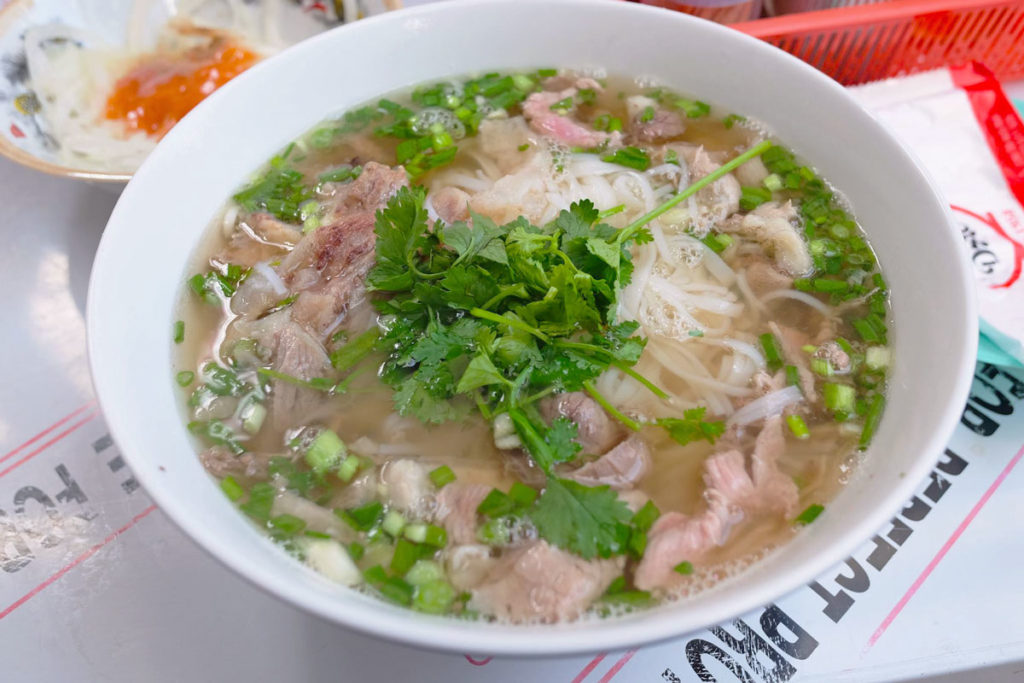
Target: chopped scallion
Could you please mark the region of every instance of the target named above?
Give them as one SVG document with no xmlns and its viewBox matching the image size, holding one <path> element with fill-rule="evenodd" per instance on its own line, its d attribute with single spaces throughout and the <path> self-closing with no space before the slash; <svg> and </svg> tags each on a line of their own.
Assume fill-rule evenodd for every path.
<svg viewBox="0 0 1024 683">
<path fill-rule="evenodd" d="M 406 524 L 406 520 L 402 514 L 395 510 L 389 510 L 385 515 L 380 527 L 391 536 L 397 538 L 401 533 Z"/>
<path fill-rule="evenodd" d="M 817 504 L 812 504 L 805 509 L 794 521 L 795 524 L 800 525 L 807 525 L 815 521 L 820 514 L 824 511 L 824 506 Z"/>
<path fill-rule="evenodd" d="M 187 387 L 193 382 L 195 374 L 191 371 L 182 371 L 176 374 L 176 381 L 178 385 L 182 387 Z"/>
<path fill-rule="evenodd" d="M 803 440 L 808 438 L 810 435 L 809 429 L 802 417 L 795 414 L 791 414 L 786 417 L 786 421 L 789 428 L 796 438 Z"/>
<path fill-rule="evenodd" d="M 443 465 L 429 472 L 429 476 L 435 487 L 440 488 L 456 480 L 456 475 L 448 465 Z"/>
<path fill-rule="evenodd" d="M 173 330 L 173 340 L 175 344 L 179 344 L 184 341 L 185 329 L 185 324 L 183 320 L 178 320 L 174 323 Z"/>
<path fill-rule="evenodd" d="M 826 383 L 823 387 L 823 395 L 825 406 L 836 415 L 837 419 L 840 418 L 844 419 L 854 412 L 855 408 L 855 391 L 853 387 L 848 385 L 833 383 Z"/>
<path fill-rule="evenodd" d="M 232 502 L 236 502 L 243 497 L 245 492 L 243 487 L 230 475 L 223 478 L 220 483 L 220 487 L 225 494 Z"/>
<path fill-rule="evenodd" d="M 338 468 L 337 476 L 343 481 L 347 482 L 351 481 L 359 469 L 362 463 L 361 459 L 354 454 L 350 454 L 342 460 Z"/>
<path fill-rule="evenodd" d="M 692 563 L 688 561 L 683 561 L 675 566 L 673 569 L 678 573 L 685 576 L 691 575 L 694 571 L 694 567 Z"/>
<path fill-rule="evenodd" d="M 783 365 L 782 353 L 778 342 L 772 333 L 764 333 L 759 337 L 762 348 L 763 348 L 768 369 L 772 372 L 779 370 Z"/>
<path fill-rule="evenodd" d="M 314 439 L 305 455 L 305 460 L 315 472 L 322 474 L 338 466 L 347 451 L 344 442 L 332 430 L 324 429 Z"/>
</svg>

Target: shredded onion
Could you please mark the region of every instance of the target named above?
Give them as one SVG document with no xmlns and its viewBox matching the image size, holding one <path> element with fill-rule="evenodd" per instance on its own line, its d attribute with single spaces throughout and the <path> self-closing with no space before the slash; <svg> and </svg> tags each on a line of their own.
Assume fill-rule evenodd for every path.
<svg viewBox="0 0 1024 683">
<path fill-rule="evenodd" d="M 275 294 L 282 296 L 288 293 L 288 289 L 281 278 L 267 262 L 260 262 L 253 265 L 253 269 L 265 278 L 274 290 Z"/>
<path fill-rule="evenodd" d="M 755 400 L 736 411 L 728 420 L 729 424 L 744 425 L 759 421 L 766 418 L 781 414 L 786 407 L 792 404 L 803 400 L 803 396 L 799 388 L 795 386 L 788 386 L 782 389 L 772 392 Z"/>
</svg>

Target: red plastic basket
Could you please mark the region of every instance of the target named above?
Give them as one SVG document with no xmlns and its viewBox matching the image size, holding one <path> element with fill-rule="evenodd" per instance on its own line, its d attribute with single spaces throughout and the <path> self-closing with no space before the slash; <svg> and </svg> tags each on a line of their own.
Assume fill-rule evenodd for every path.
<svg viewBox="0 0 1024 683">
<path fill-rule="evenodd" d="M 844 84 L 852 85 L 974 60 L 983 62 L 1002 79 L 1024 78 L 1024 0 L 895 0 L 886 3 L 856 6 L 796 14 L 735 24 L 732 27 L 764 40 L 802 59 Z"/>
</svg>

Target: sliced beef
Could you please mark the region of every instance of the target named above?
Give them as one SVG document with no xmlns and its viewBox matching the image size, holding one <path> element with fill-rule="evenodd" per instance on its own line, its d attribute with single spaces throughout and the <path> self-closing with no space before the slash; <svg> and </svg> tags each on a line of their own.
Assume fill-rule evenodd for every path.
<svg viewBox="0 0 1024 683">
<path fill-rule="evenodd" d="M 496 164 L 501 173 L 507 174 L 522 166 L 524 162 L 530 159 L 535 147 L 535 139 L 525 121 L 521 116 L 502 119 L 487 119 L 481 122 L 477 139 L 480 150 Z M 527 149 L 522 149 L 523 145 L 528 145 Z"/>
<path fill-rule="evenodd" d="M 375 162 L 369 162 L 364 166 L 360 175 L 354 180 L 342 183 L 332 184 L 328 199 L 324 202 L 329 208 L 333 217 L 337 218 L 356 212 L 368 211 L 373 212 L 384 207 L 399 188 L 408 184 L 407 175 L 402 167 L 391 167 Z"/>
<path fill-rule="evenodd" d="M 437 495 L 436 519 L 446 528 L 450 542 L 456 544 L 468 544 L 476 542 L 477 520 L 477 508 L 492 488 L 482 484 L 464 484 L 456 482 L 444 486 Z"/>
<path fill-rule="evenodd" d="M 301 232 L 266 213 L 256 213 L 251 216 L 234 231 L 225 248 L 219 252 L 216 259 L 225 263 L 240 265 L 245 268 L 251 268 L 257 263 L 281 258 L 301 239 Z"/>
<path fill-rule="evenodd" d="M 375 236 L 374 232 L 375 214 L 399 188 L 407 183 L 406 174 L 401 168 L 395 169 L 372 162 L 366 165 L 361 175 L 354 181 L 337 185 L 332 196 L 326 202 L 328 213 L 322 226 L 304 236 L 274 271 L 290 293 L 298 296 L 291 307 L 293 320 L 303 325 L 319 338 L 337 329 L 365 297 L 365 278 L 374 262 Z M 267 290 L 267 278 L 247 278 L 236 295 L 239 304 L 234 307 L 235 312 L 250 317 L 255 317 L 265 312 L 268 299 L 260 290 Z"/>
<path fill-rule="evenodd" d="M 572 620 L 581 615 L 621 572 L 621 559 L 587 561 L 552 546 L 543 541 L 538 541 L 525 546 L 505 551 L 479 586 L 474 590 L 471 605 L 483 612 L 516 622 L 530 621 L 551 622 Z"/>
<path fill-rule="evenodd" d="M 799 495 L 798 489 L 791 478 L 779 470 L 777 463 L 785 448 L 785 443 L 781 416 L 774 416 L 766 420 L 765 424 L 757 438 L 751 458 L 751 467 L 754 490 L 753 496 L 742 502 L 740 506 L 752 512 L 779 513 L 789 517 L 793 514 L 798 503 Z"/>
<path fill-rule="evenodd" d="M 602 454 L 612 448 L 622 437 L 622 430 L 617 423 L 612 420 L 597 402 L 581 391 L 561 394 L 543 400 L 540 405 L 541 414 L 549 421 L 561 416 L 567 418 L 576 424 L 578 428 L 577 440 L 582 447 L 583 453 L 594 454 Z"/>
<path fill-rule="evenodd" d="M 241 320 L 234 323 L 229 334 L 229 339 L 252 338 L 262 347 L 269 350 L 273 369 L 284 374 L 304 380 L 309 380 L 316 377 L 329 377 L 333 371 L 329 358 L 322 345 L 306 328 L 292 320 L 286 308 L 256 321 Z M 298 424 L 307 424 L 322 416 L 323 411 L 328 407 L 324 405 L 321 392 L 279 379 L 272 379 L 268 407 L 268 413 L 275 428 L 281 429 Z"/>
<path fill-rule="evenodd" d="M 270 454 L 247 452 L 237 456 L 227 448 L 222 446 L 213 446 L 202 451 L 199 456 L 202 464 L 209 473 L 218 478 L 229 476 L 246 479 L 261 480 L 266 478 Z"/>
<path fill-rule="evenodd" d="M 641 591 L 668 587 L 682 578 L 674 569 L 680 563 L 686 561 L 692 562 L 700 560 L 710 549 L 724 542 L 730 528 L 725 509 L 718 508 L 690 518 L 678 512 L 668 512 L 659 517 L 648 533 L 648 542 L 642 559 L 634 572 L 634 583 Z"/>
<path fill-rule="evenodd" d="M 800 277 L 807 274 L 814 266 L 806 244 L 797 227 L 798 215 L 791 202 L 781 203 L 772 201 L 764 203 L 745 215 L 736 214 L 731 216 L 720 225 L 722 231 L 740 235 L 756 242 L 772 257 L 778 270 L 791 277 Z"/>
<path fill-rule="evenodd" d="M 606 143 L 615 142 L 621 139 L 620 135 L 596 131 L 572 118 L 570 113 L 563 115 L 551 110 L 552 105 L 567 98 L 574 99 L 578 91 L 574 86 L 560 91 L 544 91 L 531 94 L 522 105 L 523 112 L 531 127 L 539 133 L 569 146 L 578 146 L 586 148 L 598 147 Z"/>
<path fill-rule="evenodd" d="M 643 144 L 663 142 L 681 135 L 685 130 L 685 124 L 678 113 L 661 108 L 657 102 L 651 98 L 639 95 L 626 98 L 627 110 L 630 120 L 630 136 L 636 141 Z"/>
<path fill-rule="evenodd" d="M 469 214 L 468 208 L 470 198 L 469 194 L 454 186 L 445 186 L 431 193 L 429 199 L 438 217 L 445 223 L 450 225 L 455 222 L 469 220 Z"/>
<path fill-rule="evenodd" d="M 708 505 L 704 513 L 690 517 L 673 511 L 660 517 L 648 534 L 648 545 L 634 576 L 637 587 L 646 590 L 669 587 L 682 579 L 673 569 L 682 561 L 698 561 L 711 549 L 724 543 L 732 526 L 749 515 L 762 514 L 792 515 L 798 502 L 798 492 L 792 480 L 778 469 L 777 460 L 785 447 L 780 416 L 768 419 L 756 440 L 748 472 L 746 459 L 741 451 L 732 449 L 717 453 L 707 459 L 704 468 L 705 495 Z"/>
<path fill-rule="evenodd" d="M 738 211 L 741 194 L 740 184 L 732 174 L 727 174 L 701 190 L 695 195 L 696 215 L 691 216 L 696 227 L 703 230 L 708 229 Z M 674 150 L 681 159 L 685 160 L 690 175 L 689 182 L 692 183 L 717 170 L 721 166 L 703 147 L 687 143 L 674 143 L 667 146 L 665 150 Z"/>
<path fill-rule="evenodd" d="M 791 289 L 793 284 L 793 278 L 779 270 L 762 256 L 744 259 L 745 263 L 743 272 L 750 288 L 756 296 L 763 296 L 774 291 L 782 289 Z"/>
<path fill-rule="evenodd" d="M 600 457 L 567 474 L 567 477 L 587 486 L 607 485 L 616 490 L 626 490 L 634 488 L 646 475 L 650 468 L 651 462 L 649 450 L 645 441 L 637 435 L 631 435 Z"/>
<path fill-rule="evenodd" d="M 800 388 L 808 402 L 813 403 L 817 397 L 815 386 L 815 376 L 811 370 L 808 358 L 802 347 L 810 342 L 806 335 L 799 331 L 770 321 L 769 328 L 775 337 L 779 340 L 786 363 L 796 367 L 800 381 Z"/>
</svg>

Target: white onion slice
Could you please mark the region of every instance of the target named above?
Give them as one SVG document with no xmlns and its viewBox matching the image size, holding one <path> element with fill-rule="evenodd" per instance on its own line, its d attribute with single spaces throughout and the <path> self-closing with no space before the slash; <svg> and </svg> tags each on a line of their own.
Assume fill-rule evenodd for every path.
<svg viewBox="0 0 1024 683">
<path fill-rule="evenodd" d="M 253 269 L 267 280 L 277 295 L 282 296 L 288 293 L 288 289 L 280 277 L 268 263 L 264 262 L 260 262 L 253 265 Z"/>
<path fill-rule="evenodd" d="M 729 424 L 744 425 L 780 414 L 790 404 L 803 400 L 803 396 L 799 388 L 795 386 L 788 386 L 782 389 L 772 392 L 755 400 L 736 411 L 728 420 Z"/>
</svg>

